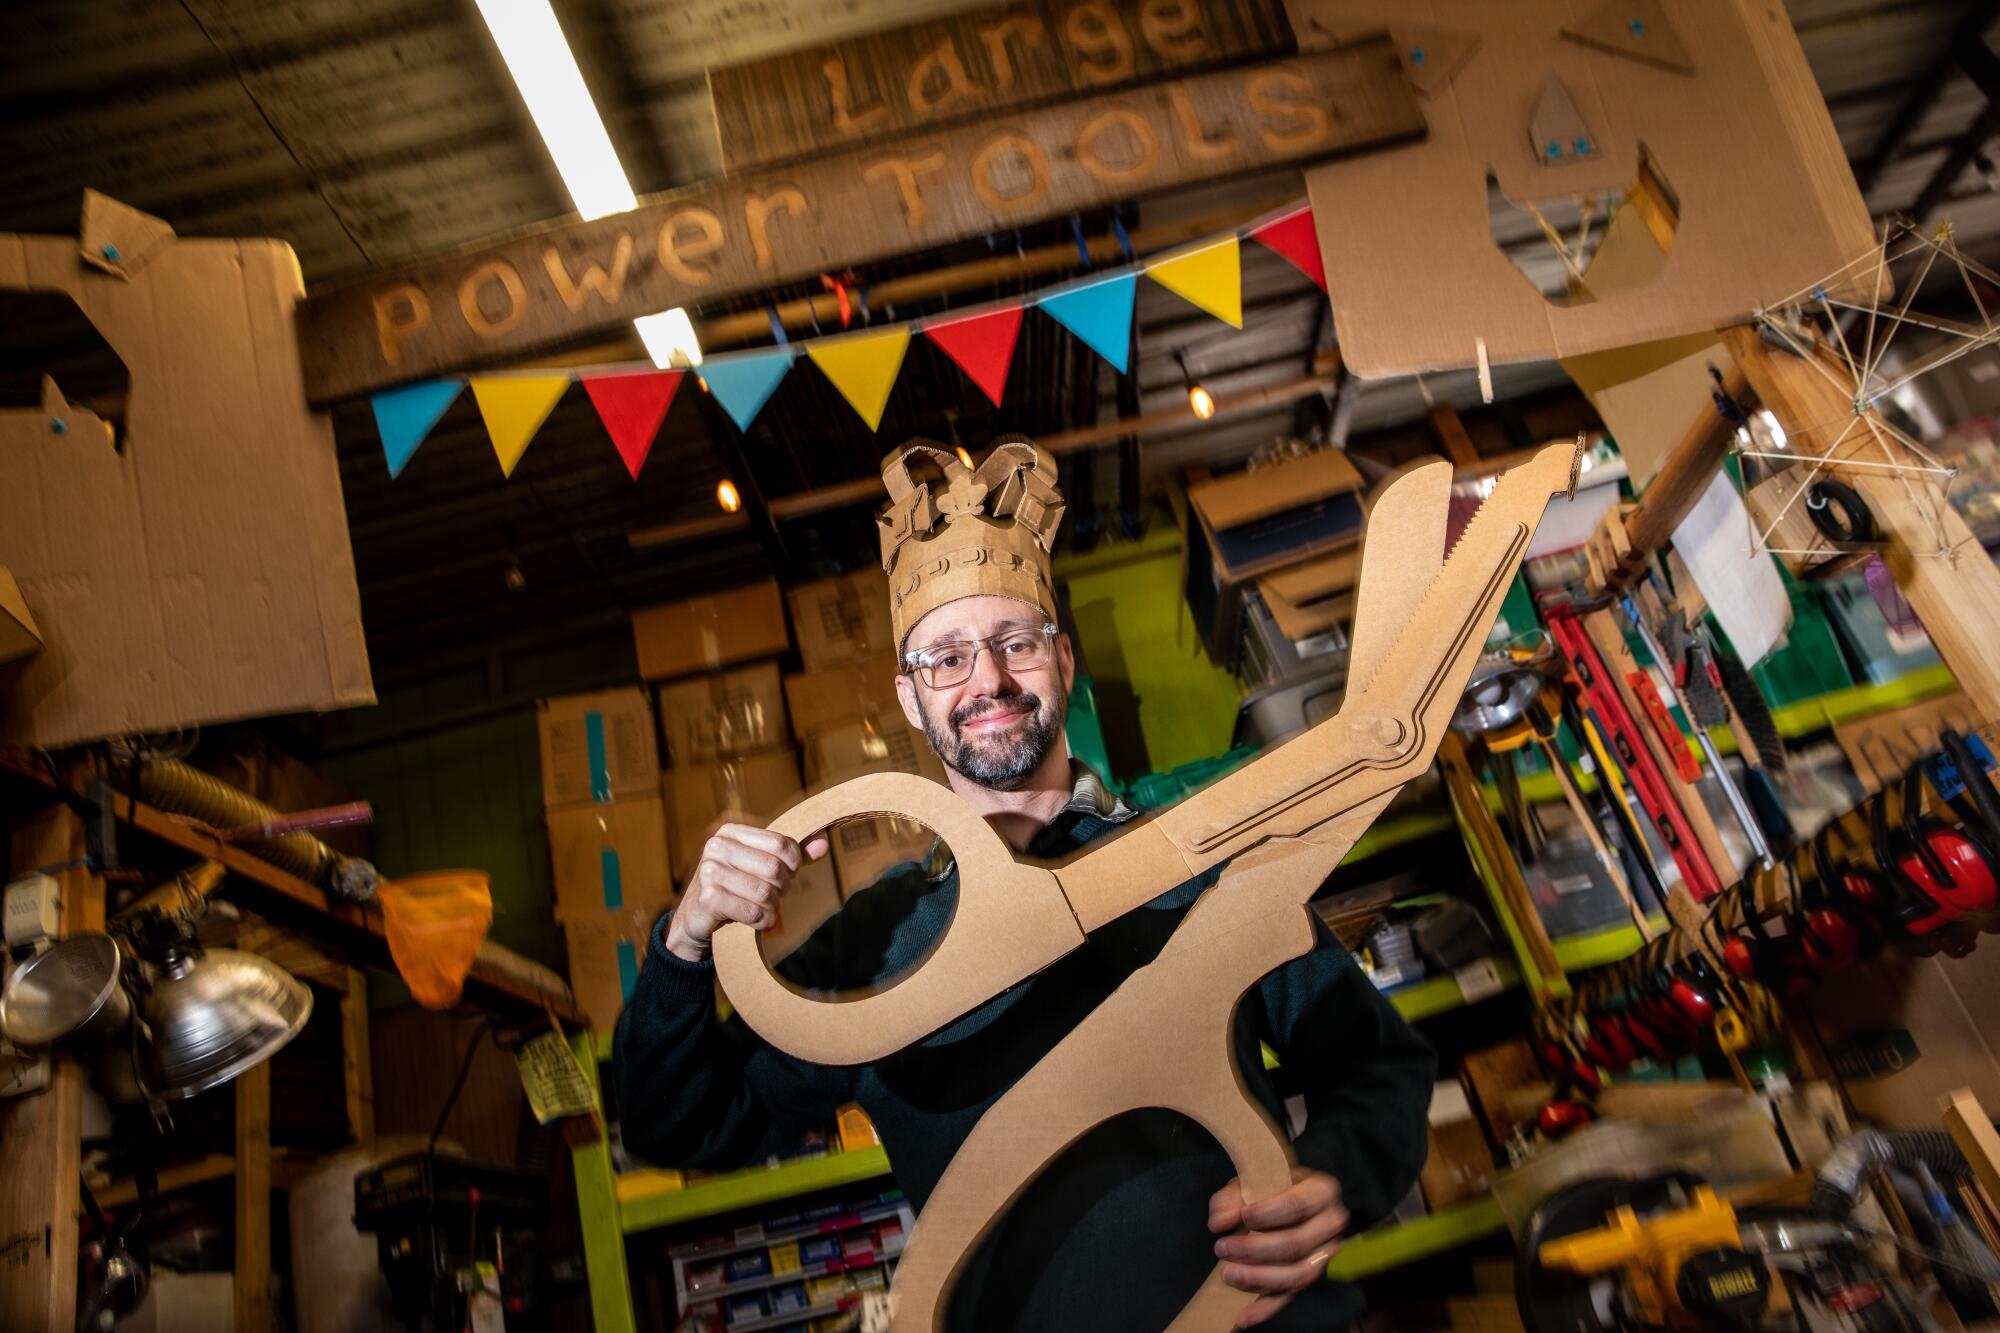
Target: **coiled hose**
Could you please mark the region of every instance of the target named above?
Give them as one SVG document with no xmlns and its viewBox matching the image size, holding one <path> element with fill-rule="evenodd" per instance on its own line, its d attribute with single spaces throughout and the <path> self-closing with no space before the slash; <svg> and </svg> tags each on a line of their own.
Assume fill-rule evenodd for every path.
<svg viewBox="0 0 2000 1333">
<path fill-rule="evenodd" d="M 176 760 L 154 760 L 138 769 L 137 797 L 166 812 L 193 817 L 220 830 L 280 818 L 283 812 L 212 776 Z M 244 841 L 241 845 L 249 853 L 343 900 L 364 901 L 373 897 L 382 876 L 370 862 L 340 854 L 309 833 L 297 832 L 270 839 Z"/>
<path fill-rule="evenodd" d="M 1895 1166 L 1911 1169 L 1922 1163 L 1940 1180 L 1963 1181 L 1971 1179 L 1971 1169 L 1951 1136 L 1943 1130 L 1887 1131 L 1864 1130 L 1850 1135 L 1837 1146 L 1820 1169 L 1808 1205 L 1813 1215 L 1826 1218 L 1846 1217 L 1860 1195 L 1886 1167 Z"/>
</svg>

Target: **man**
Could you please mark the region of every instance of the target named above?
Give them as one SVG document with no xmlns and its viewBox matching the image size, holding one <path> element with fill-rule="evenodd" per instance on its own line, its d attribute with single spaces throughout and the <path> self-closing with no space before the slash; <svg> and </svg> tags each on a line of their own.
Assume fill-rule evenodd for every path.
<svg viewBox="0 0 2000 1333">
<path fill-rule="evenodd" d="M 1287 1120 L 1260 1058 L 1259 1040 L 1272 1045 L 1306 1103 L 1294 1186 L 1270 1199 L 1242 1200 L 1226 1153 L 1192 1121 L 1164 1109 L 1127 1113 L 1092 1130 L 1022 1191 L 959 1273 L 946 1327 L 958 1330 L 1163 1330 L 1221 1257 L 1227 1283 L 1253 1294 L 1241 1324 L 1316 1331 L 1345 1326 L 1360 1306 L 1353 1292 L 1323 1280 L 1340 1235 L 1384 1217 L 1404 1196 L 1423 1160 L 1434 1058 L 1321 924 L 1316 947 L 1250 989 L 1237 1010 L 1235 1054 L 1246 1083 L 1280 1125 Z M 677 909 L 660 923 L 614 1043 L 622 1141 L 643 1159 L 709 1169 L 758 1162 L 830 1122 L 838 1105 L 857 1100 L 876 1123 L 899 1183 L 919 1210 L 979 1116 L 1134 970 L 1153 960 L 1219 867 L 1100 929 L 1070 955 L 909 1048 L 865 1068 L 826 1068 L 788 1056 L 714 1014 L 710 937 L 725 922 L 771 927 L 780 893 L 803 858 L 826 854 L 824 836 L 799 844 L 764 829 L 731 823 L 712 835 Z M 948 450 L 914 441 L 887 462 L 883 544 L 902 670 L 895 682 L 903 712 L 943 760 L 951 787 L 1021 854 L 1056 860 L 1115 830 L 1135 813 L 1070 756 L 1062 730 L 1075 667 L 1071 643 L 1057 631 L 1048 556 L 1062 507 L 1051 459 L 1027 440 L 1000 442 L 975 475 Z M 926 863 L 900 866 L 848 900 L 780 969 L 798 985 L 839 991 L 886 980 L 911 968 L 951 919 L 957 872 L 941 843 Z M 1162 1033 L 1161 1059 L 1175 1059 L 1172 1033 Z"/>
</svg>

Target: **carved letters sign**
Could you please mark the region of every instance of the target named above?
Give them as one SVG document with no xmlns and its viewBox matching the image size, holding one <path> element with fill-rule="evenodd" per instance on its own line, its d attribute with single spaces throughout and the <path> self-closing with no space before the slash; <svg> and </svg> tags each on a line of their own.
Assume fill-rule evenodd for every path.
<svg viewBox="0 0 2000 1333">
<path fill-rule="evenodd" d="M 1280 0 L 1026 0 L 1010 6 L 944 18 L 710 70 L 709 81 L 724 165 L 729 173 L 919 132 L 1002 109 L 1092 94 L 1138 82 L 1297 51 L 1296 41 Z"/>
<path fill-rule="evenodd" d="M 534 352 L 561 341 L 627 325 L 636 316 L 750 292 L 883 256 L 930 247 L 1196 182 L 1417 137 L 1425 126 L 1386 34 L 1333 49 L 1052 106 L 652 197 L 629 213 L 519 234 L 485 247 L 404 265 L 313 294 L 299 307 L 298 330 L 308 400 L 320 405 L 402 382 Z"/>
</svg>

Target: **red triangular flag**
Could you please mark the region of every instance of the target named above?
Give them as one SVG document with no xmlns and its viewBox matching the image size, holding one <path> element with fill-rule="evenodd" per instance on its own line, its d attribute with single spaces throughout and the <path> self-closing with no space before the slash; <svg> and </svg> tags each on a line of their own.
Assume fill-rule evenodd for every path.
<svg viewBox="0 0 2000 1333">
<path fill-rule="evenodd" d="M 581 382 L 632 478 L 636 481 L 684 373 L 676 370 L 585 376 Z"/>
<path fill-rule="evenodd" d="M 1023 307 L 1015 306 L 982 314 L 965 317 L 941 319 L 922 325 L 924 333 L 946 353 L 989 398 L 996 406 L 1000 406 L 1023 315 Z"/>
<path fill-rule="evenodd" d="M 1262 225 L 1249 233 L 1252 239 L 1262 244 L 1292 264 L 1308 277 L 1324 292 L 1328 287 L 1311 208 L 1306 207 Z"/>
</svg>

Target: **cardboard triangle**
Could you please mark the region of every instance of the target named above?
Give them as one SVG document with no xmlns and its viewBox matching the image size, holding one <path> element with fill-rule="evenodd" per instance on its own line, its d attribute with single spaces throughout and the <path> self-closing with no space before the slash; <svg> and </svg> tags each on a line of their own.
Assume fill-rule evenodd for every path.
<svg viewBox="0 0 2000 1333">
<path fill-rule="evenodd" d="M 1045 295 L 1037 302 L 1041 309 L 1098 353 L 1122 374 L 1127 371 L 1136 276 L 1128 272 Z"/>
<path fill-rule="evenodd" d="M 663 420 L 679 386 L 684 372 L 676 370 L 588 376 L 582 378 L 583 386 L 633 480 L 637 480 Z"/>
<path fill-rule="evenodd" d="M 420 382 L 380 392 L 372 396 L 371 402 L 388 469 L 392 478 L 399 475 L 418 447 L 464 387 L 464 381 L 457 379 L 441 379 Z"/>
<path fill-rule="evenodd" d="M 1427 98 L 1435 98 L 1447 89 L 1481 47 L 1478 33 L 1443 25 L 1399 21 L 1392 26 L 1392 35 L 1398 46 L 1398 54 L 1411 85 Z"/>
<path fill-rule="evenodd" d="M 1279 255 L 1312 280 L 1322 291 L 1326 291 L 1326 277 L 1312 212 L 1308 206 L 1263 224 L 1250 232 L 1250 238 Z"/>
<path fill-rule="evenodd" d="M 762 353 L 705 360 L 699 372 L 704 387 L 730 417 L 740 431 L 746 431 L 790 369 L 794 352 L 788 347 Z"/>
<path fill-rule="evenodd" d="M 1559 77 L 1550 74 L 1544 83 L 1529 130 L 1535 156 L 1544 166 L 1568 163 L 1597 155 L 1596 142 Z"/>
<path fill-rule="evenodd" d="M 141 269 L 152 257 L 176 238 L 170 224 L 91 189 L 84 189 L 79 235 L 80 258 L 101 271 L 128 278 Z"/>
<path fill-rule="evenodd" d="M 910 327 L 906 325 L 878 332 L 814 340 L 805 345 L 809 356 L 873 432 L 878 429 L 890 393 L 898 375 L 910 339 Z"/>
<path fill-rule="evenodd" d="M 1000 405 L 1024 313 L 1024 307 L 1014 306 L 983 314 L 928 322 L 922 325 L 923 332 L 983 391 L 996 406 Z"/>
<path fill-rule="evenodd" d="M 1687 48 L 1658 0 L 1604 0 L 1582 20 L 1561 30 L 1565 37 L 1628 57 L 1689 74 L 1696 72 Z"/>
<path fill-rule="evenodd" d="M 567 374 L 471 377 L 470 385 L 504 475 L 509 478 L 532 439 L 572 380 Z"/>
<path fill-rule="evenodd" d="M 1148 264 L 1145 271 L 1149 278 L 1208 313 L 1239 329 L 1242 324 L 1240 254 L 1238 238 L 1232 235 L 1219 242 Z"/>
</svg>

